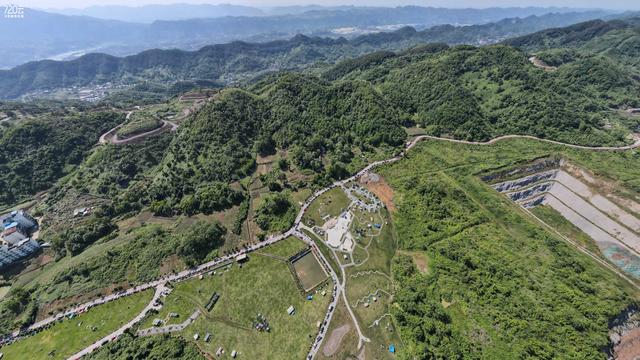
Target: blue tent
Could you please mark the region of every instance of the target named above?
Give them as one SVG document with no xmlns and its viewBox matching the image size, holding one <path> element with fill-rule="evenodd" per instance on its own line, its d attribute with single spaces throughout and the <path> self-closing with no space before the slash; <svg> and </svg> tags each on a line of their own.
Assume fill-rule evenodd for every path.
<svg viewBox="0 0 640 360">
<path fill-rule="evenodd" d="M 389 352 L 391 353 L 395 353 L 395 347 L 392 343 L 390 346 L 389 344 Z"/>
<path fill-rule="evenodd" d="M 308 295 L 307 298 L 307 300 L 312 300 L 313 298 L 313 296 L 312 295 Z"/>
</svg>

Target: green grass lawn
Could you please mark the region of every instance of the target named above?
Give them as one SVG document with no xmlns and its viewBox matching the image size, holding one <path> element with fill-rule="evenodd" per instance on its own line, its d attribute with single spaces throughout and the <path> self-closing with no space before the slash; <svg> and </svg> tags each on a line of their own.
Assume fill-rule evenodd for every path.
<svg viewBox="0 0 640 360">
<path fill-rule="evenodd" d="M 308 245 L 296 237 L 290 235 L 289 237 L 265 248 L 260 249 L 258 252 L 265 253 L 287 259 L 292 256 L 296 254 L 302 250 L 308 247 Z"/>
<path fill-rule="evenodd" d="M 305 229 L 301 231 L 312 239 L 329 263 L 329 265 L 336 273 L 339 279 L 343 278 L 342 277 L 342 271 L 340 267 L 339 267 L 332 250 L 314 233 Z"/>
<path fill-rule="evenodd" d="M 202 309 L 214 291 L 222 296 L 211 312 L 205 312 L 180 335 L 191 342 L 195 333 L 199 333 L 200 339 L 196 341 L 200 347 L 213 355 L 221 345 L 229 355 L 232 350 L 238 351 L 241 359 L 293 359 L 304 358 L 317 332 L 316 323 L 324 317 L 329 301 L 329 295 L 323 297 L 317 294 L 312 301 L 308 301 L 300 292 L 286 263 L 270 257 L 253 254 L 243 266 L 233 265 L 229 271 L 217 271 L 217 275 L 207 275 L 202 280 L 196 279 L 175 284 L 174 291 L 165 300 L 165 306 L 156 318 L 163 318 L 170 312 L 179 312 L 181 322 L 198 308 Z M 294 238 L 289 238 L 267 248 L 262 251 L 273 255 L 285 257 L 300 251 L 302 242 Z M 258 312 L 265 315 L 271 327 L 271 333 L 259 332 L 252 327 Z M 295 315 L 289 316 L 286 311 L 291 304 L 297 309 Z M 207 331 L 213 336 L 208 344 L 202 340 Z M 183 300 L 172 300 L 180 296 Z"/>
<path fill-rule="evenodd" d="M 44 359 L 65 359 L 89 345 L 114 331 L 131 320 L 149 303 L 154 293 L 150 290 L 130 296 L 95 307 L 75 318 L 63 321 L 33 336 L 29 337 L 7 346 L 0 348 L 0 352 L 4 353 L 4 359 L 29 359 L 33 360 Z"/>
<path fill-rule="evenodd" d="M 353 255 L 358 265 L 346 268 L 346 284 L 347 298 L 365 335 L 371 339 L 371 343 L 365 345 L 366 358 L 374 358 L 381 359 L 392 358 L 391 354 L 386 350 L 391 343 L 400 348 L 401 341 L 398 337 L 397 329 L 392 318 L 384 315 L 391 313 L 392 301 L 391 296 L 395 292 L 391 278 L 391 261 L 395 253 L 395 241 L 392 227 L 384 224 L 379 236 L 365 237 L 363 242 L 369 246 L 365 249 L 358 245 Z M 378 325 L 373 324 L 377 319 L 381 319 Z"/>
<path fill-rule="evenodd" d="M 311 251 L 310 252 L 293 263 L 294 268 L 305 290 L 308 291 L 328 278 L 322 267 Z"/>
<path fill-rule="evenodd" d="M 347 196 L 346 196 L 341 188 L 335 188 L 328 191 L 315 200 L 308 208 L 303 218 L 304 223 L 310 226 L 316 225 L 318 226 L 322 226 L 326 220 L 322 219 L 327 216 L 332 217 L 339 216 L 342 212 L 346 210 L 350 202 Z"/>
</svg>

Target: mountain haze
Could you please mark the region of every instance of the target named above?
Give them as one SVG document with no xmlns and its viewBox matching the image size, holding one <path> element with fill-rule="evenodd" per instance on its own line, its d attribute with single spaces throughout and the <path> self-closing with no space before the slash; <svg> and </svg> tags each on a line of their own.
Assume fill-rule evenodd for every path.
<svg viewBox="0 0 640 360">
<path fill-rule="evenodd" d="M 469 44 L 478 45 L 500 41 L 510 36 L 519 35 L 554 26 L 564 25 L 598 16 L 599 12 L 552 14 L 522 18 L 505 19 L 494 23 L 466 26 L 441 25 L 418 31 L 408 26 L 393 32 L 362 35 L 352 39 L 309 37 L 300 34 L 290 39 L 263 43 L 234 42 L 226 44 L 206 46 L 196 51 L 168 50 L 150 50 L 134 55 L 120 58 L 104 54 L 89 54 L 74 60 L 61 62 L 48 60 L 28 63 L 9 70 L 0 70 L 0 98 L 15 98 L 30 92 L 76 85 L 99 84 L 109 81 L 129 83 L 140 80 L 165 82 L 188 80 L 206 80 L 227 83 L 253 76 L 262 72 L 304 68 L 319 62 L 332 63 L 341 59 L 357 56 L 376 50 L 401 50 L 419 44 L 430 42 L 443 42 L 449 44 Z M 166 32 L 187 35 L 188 31 L 179 30 Z"/>
<path fill-rule="evenodd" d="M 0 57 L 0 68 L 7 68 L 31 61 L 46 58 L 71 59 L 90 52 L 102 52 L 119 56 L 129 55 L 153 48 L 196 50 L 207 45 L 224 43 L 237 40 L 260 42 L 289 38 L 297 34 L 338 37 L 353 37 L 364 33 L 381 31 L 411 25 L 419 29 L 444 24 L 482 24 L 507 18 L 541 15 L 549 13 L 567 14 L 568 18 L 577 17 L 566 9 L 523 8 L 491 9 L 447 9 L 416 7 L 378 8 L 352 7 L 326 8 L 286 8 L 268 16 L 217 16 L 215 11 L 197 11 L 198 6 L 175 7 L 169 6 L 159 6 L 158 14 L 170 12 L 172 16 L 153 15 L 154 10 L 145 21 L 160 16 L 160 20 L 143 23 L 98 19 L 86 16 L 71 16 L 26 9 L 24 17 L 18 21 L 14 19 L 0 18 L 0 39 L 8 46 L 2 49 L 12 56 Z M 603 11 L 592 11 L 583 13 L 577 21 L 601 17 L 610 13 Z M 123 8 L 124 13 L 145 15 L 147 7 L 141 8 Z M 137 20 L 122 16 L 111 16 L 115 19 Z M 571 22 L 565 22 L 554 25 L 561 26 Z M 310 11 L 296 12 L 307 9 L 314 9 Z"/>
</svg>

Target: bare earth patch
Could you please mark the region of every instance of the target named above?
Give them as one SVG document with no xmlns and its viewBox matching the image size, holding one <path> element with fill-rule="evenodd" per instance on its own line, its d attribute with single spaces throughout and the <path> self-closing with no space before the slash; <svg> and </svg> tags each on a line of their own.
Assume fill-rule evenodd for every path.
<svg viewBox="0 0 640 360">
<path fill-rule="evenodd" d="M 616 195 L 616 192 L 620 189 L 625 187 L 623 185 L 608 179 L 607 180 L 601 179 L 586 170 L 567 162 L 564 166 L 565 170 L 576 178 L 582 181 L 591 187 L 599 190 L 599 193 L 603 194 L 615 203 L 624 207 L 635 213 L 640 214 L 640 199 L 639 199 L 631 194 L 626 194 L 631 197 L 629 199 Z"/>
<path fill-rule="evenodd" d="M 323 348 L 323 354 L 328 357 L 334 355 L 337 351 L 344 337 L 351 329 L 351 324 L 345 324 L 337 328 L 332 331 Z"/>
<path fill-rule="evenodd" d="M 411 257 L 417 269 L 422 273 L 426 273 L 428 270 L 428 258 L 426 254 L 422 252 L 418 251 L 406 251 L 398 250 L 397 252 L 400 254 L 406 255 Z"/>
<path fill-rule="evenodd" d="M 376 174 L 368 174 L 370 175 L 363 176 L 360 180 L 361 183 L 365 185 L 366 188 L 377 196 L 385 205 L 387 209 L 391 212 L 395 212 L 397 209 L 393 201 L 394 197 L 394 191 L 388 184 L 383 177 Z"/>
<path fill-rule="evenodd" d="M 174 254 L 166 258 L 162 263 L 159 269 L 159 273 L 162 274 L 167 274 L 171 273 L 176 270 L 184 268 L 184 263 L 180 258 L 179 256 Z"/>
<path fill-rule="evenodd" d="M 625 335 L 622 338 L 619 344 L 616 345 L 614 349 L 614 359 L 619 360 L 632 360 L 640 358 L 640 329 L 637 328 L 630 331 Z"/>
<path fill-rule="evenodd" d="M 543 69 L 547 71 L 553 71 L 557 70 L 557 67 L 548 65 L 543 61 L 534 56 L 532 57 L 530 57 L 529 60 L 533 65 L 539 68 Z"/>
</svg>

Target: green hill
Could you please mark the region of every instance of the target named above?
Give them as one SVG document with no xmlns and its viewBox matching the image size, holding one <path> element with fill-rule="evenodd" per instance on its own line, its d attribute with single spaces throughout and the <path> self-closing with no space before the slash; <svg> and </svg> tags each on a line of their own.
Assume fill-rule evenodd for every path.
<svg viewBox="0 0 640 360">
<path fill-rule="evenodd" d="M 0 188 L 4 189 L 0 194 L 0 208 L 9 205 L 22 201 L 39 191 L 46 190 L 60 178 L 70 172 L 73 167 L 79 164 L 84 160 L 85 154 L 98 140 L 99 135 L 123 121 L 124 115 L 112 112 L 87 112 L 82 114 L 58 118 L 52 115 L 45 119 L 27 120 L 3 132 L 0 138 Z"/>
<path fill-rule="evenodd" d="M 211 182 L 229 183 L 253 174 L 256 154 L 269 155 L 278 149 L 287 151 L 289 159 L 296 168 L 315 173 L 321 179 L 340 177 L 358 159 L 353 155 L 379 148 L 398 147 L 404 140 L 403 126 L 419 125 L 423 133 L 469 140 L 484 141 L 501 135 L 522 134 L 586 145 L 623 144 L 629 142 L 628 135 L 639 124 L 614 109 L 639 104 L 640 82 L 624 68 L 606 56 L 589 57 L 553 72 L 546 72 L 532 65 L 523 51 L 502 45 L 482 47 L 431 45 L 400 53 L 379 52 L 337 64 L 320 78 L 312 75 L 284 74 L 264 78 L 248 89 L 227 89 L 216 99 L 183 124 L 170 145 L 150 193 L 150 199 L 168 199 L 177 207 L 184 196 L 194 194 Z"/>
</svg>

